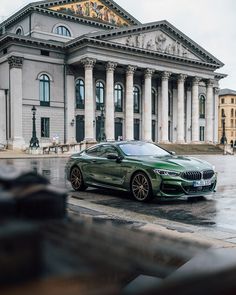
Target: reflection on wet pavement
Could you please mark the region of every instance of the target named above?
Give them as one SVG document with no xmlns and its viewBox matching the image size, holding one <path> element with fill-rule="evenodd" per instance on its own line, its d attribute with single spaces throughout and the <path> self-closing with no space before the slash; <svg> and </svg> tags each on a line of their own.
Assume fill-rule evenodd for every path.
<svg viewBox="0 0 236 295">
<path fill-rule="evenodd" d="M 147 204 L 141 204 L 135 201 L 131 200 L 128 194 L 119 192 L 90 189 L 84 192 L 80 192 L 77 196 L 90 202 L 98 204 L 126 210 L 167 219 L 173 221 L 178 221 L 183 223 L 196 225 L 224 227 L 236 229 L 236 218 L 235 214 L 236 206 L 236 156 L 206 155 L 200 156 L 195 156 L 211 163 L 215 166 L 218 173 L 218 180 L 217 191 L 213 197 L 208 197 L 200 199 L 196 199 L 171 201 L 159 201 L 155 200 Z M 14 165 L 18 168 L 26 170 L 32 170 L 43 175 L 50 180 L 51 184 L 70 191 L 71 187 L 69 183 L 65 178 L 65 174 L 64 169 L 67 158 L 59 158 L 21 159 L 0 160 L 0 164 Z"/>
</svg>

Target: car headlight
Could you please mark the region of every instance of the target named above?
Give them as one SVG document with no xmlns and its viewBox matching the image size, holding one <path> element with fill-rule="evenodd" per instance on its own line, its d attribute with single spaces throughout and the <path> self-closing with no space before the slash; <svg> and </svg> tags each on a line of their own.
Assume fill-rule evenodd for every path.
<svg viewBox="0 0 236 295">
<path fill-rule="evenodd" d="M 158 169 L 154 169 L 154 172 L 162 176 L 170 176 L 175 177 L 180 176 L 180 172 L 173 171 L 169 170 Z"/>
</svg>

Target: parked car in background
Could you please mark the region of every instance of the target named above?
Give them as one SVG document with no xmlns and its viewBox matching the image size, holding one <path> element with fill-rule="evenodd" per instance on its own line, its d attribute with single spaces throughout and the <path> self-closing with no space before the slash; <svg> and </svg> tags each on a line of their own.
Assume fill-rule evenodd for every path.
<svg viewBox="0 0 236 295">
<path fill-rule="evenodd" d="M 81 152 L 71 156 L 66 166 L 66 175 L 74 190 L 79 191 L 85 190 L 89 186 L 108 189 L 113 189 L 130 192 L 137 201 L 143 202 L 148 201 L 155 197 L 161 198 L 172 199 L 179 198 L 185 196 L 202 196 L 214 192 L 217 180 L 216 174 L 212 165 L 205 161 L 195 158 L 190 157 L 178 156 L 152 143 L 137 141 L 120 141 L 118 142 L 106 142 L 95 145 Z"/>
</svg>

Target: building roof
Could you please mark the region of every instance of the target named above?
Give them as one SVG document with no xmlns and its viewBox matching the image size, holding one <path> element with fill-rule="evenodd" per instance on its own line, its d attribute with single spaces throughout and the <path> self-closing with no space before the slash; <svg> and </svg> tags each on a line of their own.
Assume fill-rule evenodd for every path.
<svg viewBox="0 0 236 295">
<path fill-rule="evenodd" d="M 55 16 L 61 18 L 67 19 L 78 22 L 86 23 L 90 25 L 96 25 L 105 29 L 114 29 L 118 27 L 115 23 L 103 21 L 97 17 L 86 17 L 83 15 L 74 14 L 68 11 L 58 9 L 58 10 L 53 9 L 56 7 L 62 7 L 69 4 L 73 5 L 85 2 L 84 0 L 49 0 L 45 1 L 40 1 L 31 3 L 25 6 L 14 14 L 5 20 L 0 24 L 0 29 L 4 29 L 3 28 L 13 24 L 23 17 L 35 11 L 40 12 L 38 13 L 45 14 Z M 126 21 L 127 25 L 140 25 L 141 23 L 131 15 L 112 0 L 98 0 L 100 4 L 116 14 L 119 17 Z"/>
<path fill-rule="evenodd" d="M 225 88 L 226 89 L 221 89 L 219 93 L 219 96 L 232 95 L 236 95 L 236 91 L 234 90 L 229 89 Z"/>
</svg>

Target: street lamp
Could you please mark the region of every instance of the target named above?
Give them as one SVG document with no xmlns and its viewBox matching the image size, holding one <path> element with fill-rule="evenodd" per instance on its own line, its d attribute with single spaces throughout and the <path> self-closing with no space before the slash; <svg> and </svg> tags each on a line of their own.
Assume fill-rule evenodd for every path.
<svg viewBox="0 0 236 295">
<path fill-rule="evenodd" d="M 98 138 L 100 142 L 102 141 L 106 141 L 105 129 L 104 124 L 105 126 L 104 122 L 105 124 L 105 118 L 104 114 L 105 108 L 103 104 L 100 107 L 101 114 L 100 117 L 100 131 L 99 136 Z"/>
<path fill-rule="evenodd" d="M 222 131 L 221 144 L 225 145 L 227 142 L 227 140 L 225 132 L 225 122 L 226 116 L 224 112 L 222 115 L 222 129 L 223 127 Z"/>
<path fill-rule="evenodd" d="M 33 148 L 38 148 L 39 146 L 39 141 L 36 135 L 36 121 L 35 123 L 36 119 L 35 117 L 36 113 L 36 109 L 34 105 L 31 110 L 33 115 L 32 120 L 32 137 L 30 141 L 30 147 Z"/>
</svg>

